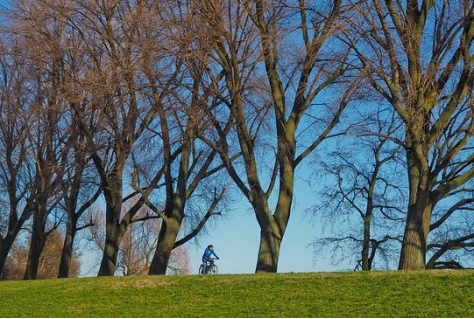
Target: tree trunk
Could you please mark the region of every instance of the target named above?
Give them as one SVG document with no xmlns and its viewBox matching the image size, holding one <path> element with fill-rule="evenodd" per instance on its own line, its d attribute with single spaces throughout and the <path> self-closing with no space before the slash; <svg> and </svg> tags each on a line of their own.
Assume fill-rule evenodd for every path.
<svg viewBox="0 0 474 319">
<path fill-rule="evenodd" d="M 279 196 L 279 203 L 274 214 L 270 211 L 262 193 L 260 197 L 256 197 L 256 202 L 254 202 L 254 210 L 261 230 L 260 233 L 260 243 L 256 268 L 256 273 L 276 273 L 278 266 L 280 247 L 289 217 L 289 208 L 291 205 L 291 200 L 287 202 L 282 200 L 282 195 Z M 284 215 L 283 222 L 281 219 L 282 215 Z M 286 209 L 281 210 L 284 205 Z"/>
<path fill-rule="evenodd" d="M 401 250 L 399 268 L 401 270 L 422 270 L 426 268 L 426 255 L 431 213 L 431 208 L 429 205 L 413 211 L 409 211 Z"/>
<path fill-rule="evenodd" d="M 106 235 L 102 261 L 99 269 L 98 276 L 114 276 L 117 260 L 117 258 L 121 242 L 126 229 L 126 226 L 120 223 L 121 201 L 121 192 L 115 194 L 117 198 L 114 202 L 119 204 L 108 204 L 111 202 L 106 200 L 108 202 L 106 206 Z M 105 196 L 110 198 L 111 194 L 107 195 L 104 191 Z M 120 200 L 117 200 L 119 196 Z"/>
<path fill-rule="evenodd" d="M 121 176 L 122 168 L 118 164 L 115 168 L 111 178 L 106 178 L 102 177 L 102 183 L 107 186 L 102 186 L 106 204 L 106 235 L 102 261 L 99 269 L 98 276 L 114 276 L 120 245 L 128 224 L 121 220 L 122 202 L 122 183 Z"/>
<path fill-rule="evenodd" d="M 371 225 L 371 216 L 370 214 L 365 216 L 363 220 L 364 222 L 364 232 L 363 236 L 362 253 L 362 269 L 363 271 L 367 271 L 371 270 L 371 265 L 369 260 L 370 252 Z"/>
<path fill-rule="evenodd" d="M 151 263 L 149 271 L 149 275 L 165 275 L 167 270 L 168 265 L 171 253 L 174 248 L 174 245 L 176 241 L 181 224 L 182 218 L 178 212 L 174 212 L 172 216 L 162 223 L 158 242 L 156 250 Z"/>
<path fill-rule="evenodd" d="M 279 255 L 282 239 L 279 233 L 274 231 L 271 226 L 265 229 L 261 229 L 260 236 L 260 243 L 256 268 L 256 273 L 276 273 L 278 265 Z"/>
<path fill-rule="evenodd" d="M 4 276 L 4 270 L 7 258 L 13 244 L 15 237 L 16 239 L 16 234 L 12 235 L 8 234 L 7 235 L 0 243 L 0 280 L 2 280 Z"/>
<path fill-rule="evenodd" d="M 98 276 L 114 276 L 120 244 L 122 240 L 124 232 L 116 225 L 112 225 L 108 222 L 106 222 L 106 237 L 104 249 L 101 264 L 99 269 Z"/>
<path fill-rule="evenodd" d="M 425 246 L 424 240 L 424 236 L 419 226 L 420 224 L 416 217 L 410 217 L 407 222 L 405 231 L 401 253 L 400 257 L 399 270 L 420 270 L 425 268 L 425 251 L 422 246 Z"/>
<path fill-rule="evenodd" d="M 255 213 L 261 230 L 260 235 L 260 244 L 256 268 L 256 273 L 269 272 L 273 273 L 277 272 L 281 243 L 289 220 L 293 195 L 293 187 L 294 171 L 292 161 L 287 159 L 292 159 L 295 149 L 291 147 L 287 148 L 287 143 L 280 142 L 280 144 L 285 144 L 284 150 L 290 151 L 280 151 L 285 155 L 280 162 L 280 185 L 277 203 L 274 214 L 272 214 L 268 206 L 268 197 L 259 189 L 254 189 L 255 199 L 253 203 Z"/>
<path fill-rule="evenodd" d="M 69 274 L 72 257 L 74 239 L 76 233 L 75 228 L 75 224 L 73 220 L 71 220 L 75 218 L 73 216 L 69 216 L 67 223 L 66 235 L 64 241 L 59 268 L 58 273 L 58 278 L 68 278 Z"/>
<path fill-rule="evenodd" d="M 30 248 L 28 254 L 28 258 L 25 271 L 24 280 L 37 279 L 37 275 L 41 254 L 44 248 L 46 240 L 46 236 L 44 231 L 45 224 L 41 221 L 43 216 L 37 216 L 35 212 L 33 220 L 33 231 L 31 237 Z"/>
<path fill-rule="evenodd" d="M 428 168 L 427 155 L 425 155 L 425 160 L 416 160 L 412 153 L 408 152 L 408 166 L 410 194 L 408 213 L 400 257 L 399 270 L 420 270 L 425 269 L 427 244 L 431 218 L 432 204 L 429 197 L 429 172 Z"/>
<path fill-rule="evenodd" d="M 30 218 L 32 212 L 29 208 L 29 204 L 27 202 L 26 206 L 21 214 L 20 218 L 16 217 L 17 212 L 16 211 L 17 205 L 13 204 L 10 207 L 8 231 L 5 237 L 0 243 L 0 281 L 3 277 L 4 269 L 8 255 L 10 251 L 13 244 L 17 237 L 19 232 L 23 226 L 24 222 Z M 16 201 L 13 196 L 10 196 L 10 203 L 15 203 Z"/>
</svg>

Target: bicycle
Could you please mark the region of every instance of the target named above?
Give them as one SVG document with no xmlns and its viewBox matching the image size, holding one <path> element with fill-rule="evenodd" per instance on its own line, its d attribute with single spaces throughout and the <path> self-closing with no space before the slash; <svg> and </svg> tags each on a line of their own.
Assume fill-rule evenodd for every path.
<svg viewBox="0 0 474 319">
<path fill-rule="evenodd" d="M 198 274 L 217 274 L 218 272 L 218 268 L 216 264 L 214 262 L 215 259 L 211 258 L 212 259 L 208 259 L 205 264 L 202 264 L 200 265 Z"/>
</svg>

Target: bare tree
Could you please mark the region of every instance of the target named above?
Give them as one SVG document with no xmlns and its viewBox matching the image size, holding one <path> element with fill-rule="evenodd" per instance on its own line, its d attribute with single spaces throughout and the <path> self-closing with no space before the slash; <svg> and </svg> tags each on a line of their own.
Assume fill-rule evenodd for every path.
<svg viewBox="0 0 474 319">
<path fill-rule="evenodd" d="M 52 211 L 56 211 L 56 221 L 53 225 L 53 229 L 58 226 L 58 221 L 63 218 L 55 208 L 61 197 L 71 185 L 77 186 L 81 177 L 76 174 L 73 178 L 76 185 L 69 178 L 63 179 L 66 173 L 73 170 L 83 173 L 87 156 L 83 149 L 78 152 L 79 140 L 76 124 L 71 122 L 71 114 L 67 112 L 64 96 L 66 91 L 70 98 L 75 93 L 67 91 L 74 81 L 71 81 L 72 76 L 77 74 L 78 56 L 73 56 L 70 50 L 63 46 L 64 35 L 69 27 L 50 10 L 54 4 L 48 6 L 43 2 L 20 1 L 13 3 L 8 13 L 10 20 L 6 32 L 21 40 L 23 44 L 21 53 L 22 63 L 29 66 L 30 76 L 36 80 L 25 93 L 36 97 L 28 111 L 31 118 L 28 129 L 29 142 L 32 164 L 30 173 L 36 181 L 31 188 L 35 193 L 33 222 L 31 260 L 28 264 L 26 278 L 34 277 L 34 269 L 46 237 L 51 230 L 46 230 L 45 226 Z M 62 276 L 67 276 L 67 264 L 72 255 L 73 235 L 79 215 L 74 216 L 77 203 L 77 195 L 79 190 L 75 187 L 65 200 L 68 216 L 66 223 L 68 227 L 61 270 Z M 69 160 L 73 149 L 78 156 L 76 163 Z M 98 191 L 91 201 L 99 195 Z M 36 92 L 31 91 L 35 88 Z"/>
<path fill-rule="evenodd" d="M 409 203 L 403 242 L 398 269 L 424 269 L 426 265 L 426 254 L 432 214 L 437 202 L 471 179 L 474 173 L 471 137 L 474 126 L 472 118 L 472 94 L 474 74 L 472 51 L 474 35 L 473 3 L 469 1 L 437 1 L 429 0 L 387 1 L 372 0 L 353 2 L 363 20 L 353 18 L 348 39 L 363 68 L 368 70 L 368 82 L 393 108 L 404 124 L 404 137 L 399 142 L 406 150 L 407 171 L 409 178 Z"/>
<path fill-rule="evenodd" d="M 0 121 L 0 172 L 1 188 L 5 195 L 1 199 L 5 208 L 1 210 L 0 249 L 0 278 L 3 271 L 7 257 L 14 242 L 23 225 L 32 215 L 34 198 L 28 190 L 33 182 L 26 173 L 26 167 L 28 162 L 29 146 L 27 140 L 32 114 L 28 111 L 32 101 L 28 89 L 35 82 L 31 77 L 31 69 L 24 62 L 21 53 L 24 43 L 17 37 L 9 37 L 7 32 L 2 32 L 2 41 L 0 57 L 1 77 L 0 111 L 2 115 Z"/>
<path fill-rule="evenodd" d="M 92 226 L 92 222 L 84 219 L 83 216 L 87 209 L 98 199 L 102 192 L 100 184 L 96 179 L 96 174 L 87 147 L 86 138 L 83 132 L 79 128 L 73 120 L 66 129 L 69 131 L 69 139 L 64 152 L 66 157 L 64 177 L 61 187 L 63 198 L 60 204 L 66 215 L 66 237 L 65 235 L 61 261 L 58 273 L 59 278 L 68 277 L 74 243 L 77 232 L 87 227 Z M 79 77 L 82 60 L 81 61 L 80 45 L 76 43 L 71 46 L 75 50 L 70 49 L 66 50 L 63 59 L 63 72 L 68 75 L 63 78 L 63 85 L 64 103 L 69 105 L 69 109 L 74 109 L 75 104 L 87 103 L 87 99 L 83 100 L 79 97 L 73 97 L 76 95 L 74 90 L 68 90 L 70 83 L 74 83 L 76 78 Z M 78 39 L 71 39 L 74 33 L 71 31 L 68 36 L 71 44 Z"/>
<path fill-rule="evenodd" d="M 61 256 L 61 260 L 58 271 L 58 278 L 68 278 L 72 260 L 74 244 L 77 232 L 93 225 L 93 221 L 88 221 L 83 218 L 84 214 L 98 198 L 101 193 L 101 189 L 94 181 L 94 175 L 91 175 L 91 169 L 87 169 L 88 156 L 85 150 L 80 144 L 84 139 L 78 135 L 72 134 L 73 140 L 76 139 L 71 156 L 73 161 L 65 174 L 66 178 L 62 186 L 64 195 L 61 205 L 67 216 L 66 221 L 66 232 Z"/>
<path fill-rule="evenodd" d="M 35 157 L 31 164 L 31 171 L 34 176 L 34 182 L 31 190 L 34 194 L 35 199 L 33 203 L 33 216 L 31 233 L 30 250 L 28 256 L 28 260 L 25 272 L 25 279 L 36 279 L 40 256 L 46 242 L 48 236 L 59 224 L 59 217 L 52 223 L 50 229 L 46 229 L 48 221 L 51 214 L 57 212 L 56 208 L 61 196 L 60 186 L 62 181 L 61 143 L 62 145 L 63 141 L 53 133 L 60 129 L 57 125 L 60 120 L 56 115 L 56 111 L 49 101 L 38 101 L 38 106 L 47 108 L 46 112 L 38 111 L 35 122 L 38 126 L 33 126 L 29 138 Z M 43 95 L 39 92 L 38 96 Z M 35 112 L 33 108 L 31 111 Z"/>
<path fill-rule="evenodd" d="M 153 38 L 149 30 L 141 30 L 141 22 L 157 21 L 147 10 L 153 6 L 143 3 L 132 8 L 125 3 L 97 3 L 93 1 L 86 1 L 79 3 L 70 1 L 68 14 L 64 16 L 74 28 L 74 34 L 78 36 L 84 50 L 88 55 L 88 68 L 79 79 L 85 91 L 80 94 L 88 98 L 87 103 L 77 103 L 71 104 L 77 122 L 86 140 L 87 149 L 99 174 L 106 203 L 106 239 L 104 253 L 99 275 L 113 275 L 117 260 L 118 248 L 127 228 L 153 188 L 148 188 L 133 208 L 125 215 L 121 214 L 124 198 L 123 175 L 134 145 L 164 107 L 163 100 L 175 83 L 179 83 L 178 77 L 180 68 L 166 51 L 167 41 L 162 37 Z M 145 72 L 148 63 L 159 68 L 153 83 L 140 81 L 148 79 Z M 150 99 L 150 88 L 157 89 L 157 94 Z"/>
<path fill-rule="evenodd" d="M 28 111 L 32 116 L 32 120 L 29 124 L 27 142 L 30 147 L 29 156 L 28 174 L 32 177 L 33 183 L 29 186 L 34 198 L 32 203 L 33 211 L 33 218 L 31 226 L 31 234 L 30 247 L 24 279 L 36 279 L 40 256 L 48 235 L 58 226 L 59 216 L 54 216 L 56 220 L 51 223 L 51 229 L 45 229 L 51 214 L 56 212 L 56 207 L 62 195 L 60 187 L 67 158 L 65 151 L 68 147 L 69 135 L 67 128 L 68 119 L 65 115 L 64 106 L 61 100 L 61 93 L 62 79 L 60 54 L 58 55 L 56 44 L 61 37 L 63 25 L 59 24 L 44 10 L 27 1 L 14 4 L 10 12 L 12 18 L 10 22 L 11 34 L 17 34 L 23 38 L 25 46 L 22 51 L 23 62 L 31 66 L 35 80 L 32 87 L 31 93 L 34 97 Z M 31 40 L 31 34 L 38 34 L 37 38 Z M 36 11 L 36 17 L 31 16 L 31 11 Z"/>
<path fill-rule="evenodd" d="M 155 139 L 159 138 L 162 148 L 156 158 L 155 169 L 158 173 L 153 177 L 154 185 L 163 185 L 153 196 L 164 199 L 163 210 L 158 210 L 149 202 L 150 206 L 162 219 L 157 246 L 150 268 L 149 274 L 165 274 L 173 251 L 197 236 L 205 227 L 207 221 L 213 216 L 220 215 L 219 206 L 227 188 L 225 177 L 220 173 L 224 167 L 218 160 L 217 151 L 200 140 L 201 137 L 210 135 L 211 122 L 207 113 L 208 109 L 214 108 L 221 102 L 212 95 L 209 86 L 215 85 L 207 76 L 211 54 L 202 47 L 195 45 L 201 40 L 195 24 L 187 3 L 177 4 L 173 1 L 164 2 L 160 13 L 162 31 L 167 33 L 171 47 L 175 48 L 174 53 L 182 63 L 181 87 L 176 87 L 172 95 L 168 97 L 170 106 L 159 111 L 159 124 L 153 132 Z M 148 69 L 146 73 L 150 81 L 156 77 L 155 70 Z M 143 193 L 143 186 L 136 185 L 136 189 Z M 153 96 L 158 96 L 156 90 L 152 88 Z M 148 25 L 144 31 L 153 27 Z"/>
<path fill-rule="evenodd" d="M 353 89 L 342 84 L 341 77 L 347 69 L 345 61 L 347 47 L 341 43 L 335 44 L 337 32 L 343 28 L 339 18 L 345 10 L 342 0 L 313 6 L 305 1 L 254 1 L 236 2 L 230 1 L 217 1 L 197 2 L 195 12 L 199 12 L 204 33 L 211 43 L 217 64 L 214 81 L 226 87 L 226 96 L 219 92 L 217 96 L 225 102 L 226 111 L 214 110 L 214 126 L 220 137 L 216 145 L 231 177 L 253 207 L 260 230 L 260 243 L 256 272 L 276 272 L 281 244 L 291 213 L 294 180 L 297 166 L 330 135 L 347 103 Z M 230 160 L 239 151 L 243 159 L 234 163 Z M 275 196 L 275 208 L 271 207 L 271 196 Z M 323 94 L 334 89 L 330 98 Z M 224 134 L 230 131 L 234 134 Z"/>
<path fill-rule="evenodd" d="M 214 212 L 223 195 L 225 187 L 216 192 L 218 182 L 207 189 L 209 196 L 196 195 L 196 203 L 205 198 L 209 202 L 203 214 L 190 212 L 186 225 L 192 229 L 177 241 L 178 232 L 185 217 L 184 210 L 187 199 L 193 196 L 202 180 L 211 176 L 223 167 L 215 162 L 216 151 L 195 143 L 203 122 L 200 112 L 200 93 L 204 67 L 197 67 L 187 81 L 185 67 L 194 65 L 192 59 L 180 55 L 178 41 L 171 42 L 175 25 L 164 24 L 165 14 L 160 12 L 171 9 L 168 3 L 111 3 L 91 1 L 42 1 L 18 0 L 12 4 L 11 31 L 20 35 L 27 45 L 26 53 L 33 65 L 37 91 L 35 103 L 35 134 L 30 135 L 35 151 L 37 167 L 31 167 L 37 182 L 33 231 L 31 266 L 27 267 L 28 277 L 34 277 L 35 262 L 49 232 L 45 227 L 49 214 L 64 195 L 63 206 L 67 214 L 67 233 L 59 276 L 66 276 L 75 233 L 82 226 L 77 224 L 81 215 L 102 192 L 106 203 L 106 239 L 99 275 L 112 275 L 115 270 L 119 245 L 129 225 L 135 221 L 134 217 L 145 203 L 154 209 L 163 222 L 151 273 L 164 272 L 173 249 L 195 237 Z M 100 190 L 88 192 L 81 189 L 82 175 L 91 159 L 100 177 Z M 151 158 L 139 153 L 138 143 L 159 146 L 152 152 L 165 155 L 163 161 L 150 166 L 137 167 L 137 163 L 145 164 Z M 166 204 L 163 212 L 156 209 L 150 198 L 160 196 L 160 189 L 165 189 Z M 122 205 L 137 194 L 142 197 L 122 215 Z M 124 182 L 130 182 L 132 195 L 125 196 Z M 138 181 L 140 170 L 148 179 Z M 69 179 L 61 181 L 62 171 Z M 169 49 L 176 44 L 176 50 Z M 127 172 L 131 178 L 126 180 Z"/>
<path fill-rule="evenodd" d="M 354 263 L 354 269 L 372 270 L 377 263 L 383 268 L 389 268 L 394 263 L 399 250 L 398 244 L 402 241 L 402 223 L 405 217 L 404 200 L 407 189 L 403 187 L 405 180 L 401 173 L 400 147 L 391 140 L 399 126 L 391 111 L 382 109 L 375 113 L 373 119 L 364 112 L 360 128 L 343 137 L 341 143 L 336 145 L 335 149 L 321 159 L 325 175 L 321 178 L 328 181 L 320 191 L 322 201 L 314 208 L 314 213 L 319 215 L 324 224 L 331 227 L 331 236 L 319 238 L 312 243 L 316 254 L 330 252 L 335 264 L 340 264 L 342 260 L 347 259 Z"/>
<path fill-rule="evenodd" d="M 26 131 L 26 137 L 23 141 L 29 148 L 25 155 L 28 162 L 23 172 L 31 182 L 28 188 L 30 195 L 29 209 L 33 216 L 29 254 L 25 274 L 25 279 L 34 279 L 36 276 L 40 255 L 49 231 L 44 231 L 50 213 L 54 208 L 60 195 L 58 189 L 62 176 L 61 172 L 62 148 L 65 141 L 61 139 L 60 126 L 61 117 L 60 106 L 57 102 L 57 92 L 54 91 L 55 81 L 42 81 L 53 75 L 55 71 L 54 67 L 50 68 L 55 63 L 48 63 L 52 60 L 38 62 L 37 57 L 42 56 L 35 51 L 35 46 L 28 42 L 25 30 L 31 26 L 31 19 L 22 15 L 21 11 L 14 7 L 10 12 L 15 20 L 11 20 L 5 33 L 22 40 L 23 47 L 21 52 L 22 64 L 27 65 L 31 73 L 29 82 L 30 86 L 25 90 L 30 98 L 28 107 L 24 109 L 19 108 L 16 112 L 28 112 L 31 120 Z M 39 28 L 46 28 L 46 25 L 35 25 Z"/>
<path fill-rule="evenodd" d="M 63 236 L 59 231 L 53 231 L 46 241 L 44 249 L 42 250 L 37 273 L 37 279 L 54 278 L 57 276 L 58 269 L 61 257 L 62 245 L 64 241 Z M 5 272 L 4 279 L 9 280 L 19 280 L 23 278 L 25 272 L 28 255 L 28 249 L 26 244 L 24 245 L 17 243 L 11 253 L 7 261 Z M 70 277 L 79 277 L 80 259 L 77 254 L 73 253 L 70 265 Z"/>
</svg>

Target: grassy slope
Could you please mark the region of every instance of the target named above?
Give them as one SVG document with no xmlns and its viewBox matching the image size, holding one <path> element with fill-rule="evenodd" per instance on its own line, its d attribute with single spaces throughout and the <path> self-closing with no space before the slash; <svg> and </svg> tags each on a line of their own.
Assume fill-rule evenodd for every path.
<svg viewBox="0 0 474 319">
<path fill-rule="evenodd" d="M 423 271 L 425 272 L 315 273 L 294 274 L 190 276 L 112 277 L 5 282 L 0 282 L 0 317 L 474 317 L 474 271 Z"/>
</svg>

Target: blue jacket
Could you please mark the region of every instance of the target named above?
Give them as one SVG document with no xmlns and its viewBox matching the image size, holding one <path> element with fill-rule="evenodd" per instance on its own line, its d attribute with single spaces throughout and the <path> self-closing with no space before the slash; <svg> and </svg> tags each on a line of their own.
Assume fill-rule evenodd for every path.
<svg viewBox="0 0 474 319">
<path fill-rule="evenodd" d="M 202 260 L 205 261 L 209 259 L 213 254 L 218 260 L 219 258 L 214 251 L 215 250 L 212 250 L 208 248 L 206 248 L 202 257 Z"/>
</svg>

